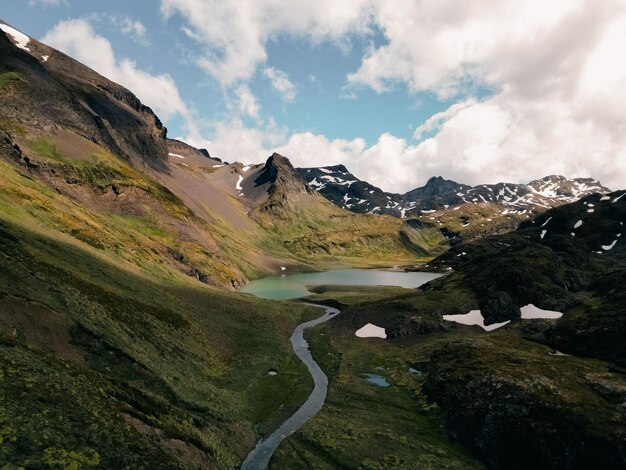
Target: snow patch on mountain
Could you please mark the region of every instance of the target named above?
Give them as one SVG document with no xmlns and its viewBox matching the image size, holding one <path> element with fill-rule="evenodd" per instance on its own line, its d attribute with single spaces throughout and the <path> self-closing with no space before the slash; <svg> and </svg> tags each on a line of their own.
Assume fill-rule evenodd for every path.
<svg viewBox="0 0 626 470">
<path fill-rule="evenodd" d="M 30 52 L 30 50 L 27 46 L 31 39 L 26 35 L 8 25 L 0 23 L 0 29 L 10 36 L 16 46 L 26 51 Z"/>
</svg>

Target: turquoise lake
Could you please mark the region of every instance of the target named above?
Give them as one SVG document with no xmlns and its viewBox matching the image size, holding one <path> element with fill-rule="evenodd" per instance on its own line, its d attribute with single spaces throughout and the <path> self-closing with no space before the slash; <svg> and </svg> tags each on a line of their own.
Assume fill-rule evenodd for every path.
<svg viewBox="0 0 626 470">
<path fill-rule="evenodd" d="M 441 274 L 421 272 L 408 272 L 362 269 L 345 269 L 311 273 L 286 274 L 267 277 L 254 281 L 239 291 L 253 294 L 259 297 L 276 300 L 292 299 L 306 296 L 310 294 L 306 286 L 311 286 L 331 284 L 344 285 L 372 285 L 395 286 L 407 288 L 414 288 L 441 276 Z"/>
</svg>

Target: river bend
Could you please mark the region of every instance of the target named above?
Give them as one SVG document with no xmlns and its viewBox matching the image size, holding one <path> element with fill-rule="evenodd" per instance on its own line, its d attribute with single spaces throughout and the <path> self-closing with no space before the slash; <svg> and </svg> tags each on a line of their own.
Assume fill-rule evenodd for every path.
<svg viewBox="0 0 626 470">
<path fill-rule="evenodd" d="M 305 304 L 325 309 L 325 314 L 319 318 L 302 323 L 296 327 L 290 339 L 295 353 L 298 357 L 307 367 L 314 381 L 314 389 L 302 406 L 276 430 L 265 439 L 260 440 L 255 447 L 248 455 L 241 466 L 241 470 L 263 470 L 267 468 L 271 457 L 284 439 L 302 427 L 307 421 L 321 410 L 326 398 L 328 386 L 328 378 L 313 358 L 304 337 L 304 330 L 329 320 L 341 312 L 336 308 L 314 304 Z"/>
</svg>

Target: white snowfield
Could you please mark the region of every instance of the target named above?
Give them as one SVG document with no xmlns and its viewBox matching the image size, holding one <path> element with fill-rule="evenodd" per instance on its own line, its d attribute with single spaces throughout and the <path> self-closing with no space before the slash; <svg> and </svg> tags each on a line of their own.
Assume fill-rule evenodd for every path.
<svg viewBox="0 0 626 470">
<path fill-rule="evenodd" d="M 602 245 L 602 249 L 606 251 L 613 249 L 616 244 L 618 240 L 619 236 L 622 236 L 619 233 L 618 238 L 617 238 L 609 245 Z"/>
<path fill-rule="evenodd" d="M 250 169 L 251 165 L 247 165 L 243 167 L 242 168 L 242 172 L 246 172 Z"/>
<path fill-rule="evenodd" d="M 30 50 L 27 46 L 30 41 L 30 38 L 21 32 L 5 24 L 0 24 L 0 28 L 7 34 L 11 36 L 15 42 L 16 46 L 26 51 L 30 52 Z"/>
<path fill-rule="evenodd" d="M 241 183 L 243 180 L 243 175 L 239 175 L 238 178 L 238 180 L 236 184 L 236 188 L 238 191 L 242 191 Z"/>
<path fill-rule="evenodd" d="M 583 222 L 582 220 L 578 220 L 574 226 L 575 229 L 580 228 L 578 227 L 582 226 Z"/>
<path fill-rule="evenodd" d="M 543 229 L 545 230 L 542 230 L 540 237 L 542 239 L 544 238 L 547 233 L 547 230 Z"/>
<path fill-rule="evenodd" d="M 557 319 L 562 317 L 564 315 L 560 312 L 540 309 L 532 304 L 529 304 L 520 308 L 521 312 L 521 319 Z"/>
<path fill-rule="evenodd" d="M 452 321 L 461 324 L 471 326 L 479 326 L 486 331 L 492 331 L 502 327 L 509 323 L 510 320 L 504 322 L 485 325 L 483 316 L 480 310 L 472 310 L 466 314 L 452 315 L 443 315 L 443 319 L 446 321 Z M 559 312 L 540 309 L 532 304 L 529 304 L 520 308 L 521 312 L 521 319 L 556 319 L 561 318 L 563 314 Z"/>
<path fill-rule="evenodd" d="M 369 323 L 364 326 L 355 332 L 355 335 L 360 338 L 367 338 L 374 337 L 386 339 L 387 335 L 385 329 Z"/>
<path fill-rule="evenodd" d="M 452 315 L 443 315 L 443 320 L 450 321 L 465 325 L 472 326 L 476 325 L 479 326 L 486 331 L 492 331 L 504 326 L 510 322 L 510 320 L 504 322 L 487 325 L 484 324 L 484 318 L 480 310 L 472 310 L 466 314 Z"/>
<path fill-rule="evenodd" d="M 168 156 L 176 157 L 177 158 L 183 159 L 186 158 L 178 154 L 172 153 L 168 153 Z"/>
</svg>

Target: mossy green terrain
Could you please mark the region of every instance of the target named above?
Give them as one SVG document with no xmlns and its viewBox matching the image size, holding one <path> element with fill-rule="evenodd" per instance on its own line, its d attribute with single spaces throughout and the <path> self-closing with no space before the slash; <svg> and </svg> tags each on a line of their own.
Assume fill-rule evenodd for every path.
<svg viewBox="0 0 626 470">
<path fill-rule="evenodd" d="M 445 285 L 445 289 L 397 293 L 394 288 L 369 291 L 362 288 L 330 286 L 320 288 L 312 298 L 326 302 L 338 301 L 346 306 L 340 316 L 309 331 L 307 338 L 315 357 L 330 378 L 329 396 L 323 410 L 278 449 L 270 468 L 481 468 L 485 465 L 495 468 L 583 468 L 601 461 L 604 468 L 621 468 L 626 429 L 619 405 L 625 397 L 626 381 L 623 370 L 611 363 L 571 355 L 565 356 L 536 341 L 535 333 L 554 327 L 555 320 L 533 320 L 488 334 L 477 327 L 456 326 L 441 319 L 442 313 L 466 310 L 473 300 L 471 291 L 460 288 L 453 277 L 433 281 Z M 388 326 L 389 339 L 357 338 L 353 333 L 366 322 Z M 366 373 L 382 376 L 391 386 L 380 387 L 366 380 Z"/>
<path fill-rule="evenodd" d="M 330 390 L 323 410 L 278 449 L 270 468 L 295 468 L 406 469 L 450 469 L 483 468 L 481 463 L 446 435 L 444 415 L 427 400 L 422 390 L 424 377 L 416 367 L 420 367 L 428 346 L 423 344 L 407 349 L 402 345 L 387 343 L 383 340 L 361 339 L 355 337 L 353 331 L 324 325 L 309 331 L 307 338 L 315 357 L 330 378 Z M 365 373 L 384 376 L 390 386 L 385 388 L 367 381 Z"/>
</svg>

